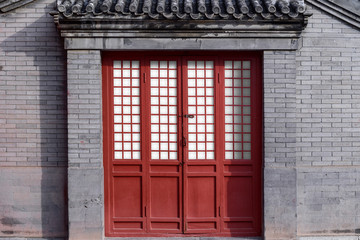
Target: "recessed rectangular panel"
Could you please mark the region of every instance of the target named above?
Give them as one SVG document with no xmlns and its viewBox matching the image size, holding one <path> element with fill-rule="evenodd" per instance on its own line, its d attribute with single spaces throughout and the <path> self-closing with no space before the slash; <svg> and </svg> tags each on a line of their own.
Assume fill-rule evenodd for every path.
<svg viewBox="0 0 360 240">
<path fill-rule="evenodd" d="M 151 165 L 151 169 L 150 171 L 154 173 L 177 173 L 179 170 L 179 166 L 170 165 L 169 167 L 169 165 L 165 166 L 157 165 L 153 165 L 152 167 Z"/>
<path fill-rule="evenodd" d="M 141 222 L 114 222 L 114 228 L 118 230 L 123 230 L 121 231 L 127 230 L 131 231 L 138 230 L 142 230 L 143 228 L 143 223 Z"/>
<path fill-rule="evenodd" d="M 113 200 L 114 217 L 142 217 L 142 194 L 141 177 L 113 177 L 114 186 L 113 193 L 114 193 Z"/>
<path fill-rule="evenodd" d="M 192 230 L 215 230 L 216 228 L 216 222 L 188 222 L 187 227 L 187 229 Z"/>
<path fill-rule="evenodd" d="M 250 229 L 254 228 L 254 223 L 251 221 L 233 221 L 229 222 L 225 221 L 224 224 L 224 228 L 230 230 L 238 229 L 242 230 L 246 229 Z"/>
<path fill-rule="evenodd" d="M 188 93 L 187 102 L 188 107 L 187 112 L 188 115 L 193 115 L 193 118 L 188 118 L 188 160 L 215 160 L 215 103 L 214 72 L 214 61 L 187 61 L 187 95 Z"/>
<path fill-rule="evenodd" d="M 188 177 L 187 182 L 188 180 L 188 186 L 186 194 L 187 200 L 187 215 L 189 218 L 194 217 L 216 217 L 216 184 L 215 177 Z"/>
<path fill-rule="evenodd" d="M 138 173 L 142 171 L 142 166 L 140 165 L 115 165 L 113 168 L 115 173 L 116 172 L 127 172 Z"/>
<path fill-rule="evenodd" d="M 223 185 L 225 201 L 224 204 L 224 217 L 253 217 L 253 202 L 255 202 L 255 199 L 253 199 L 252 177 L 225 177 Z"/>
<path fill-rule="evenodd" d="M 203 165 L 193 166 L 189 165 L 187 169 L 188 169 L 188 172 L 199 173 L 212 173 L 216 172 L 216 166 L 212 165 L 208 166 L 207 165 Z"/>
<path fill-rule="evenodd" d="M 227 173 L 249 173 L 253 171 L 253 166 L 251 165 L 228 165 L 224 166 L 224 172 Z"/>
<path fill-rule="evenodd" d="M 180 230 L 180 223 L 178 222 L 152 222 L 151 224 L 151 228 L 154 230 Z"/>
<path fill-rule="evenodd" d="M 150 180 L 151 181 L 150 186 L 150 217 L 169 217 L 178 218 L 180 214 L 179 196 L 180 192 L 179 179 L 178 177 L 151 177 Z"/>
</svg>

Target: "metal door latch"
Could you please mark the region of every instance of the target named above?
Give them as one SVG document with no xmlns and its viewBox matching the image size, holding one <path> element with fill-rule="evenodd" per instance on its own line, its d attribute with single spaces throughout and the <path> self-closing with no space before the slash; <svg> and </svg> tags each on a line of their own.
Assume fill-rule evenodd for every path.
<svg viewBox="0 0 360 240">
<path fill-rule="evenodd" d="M 194 118 L 194 115 L 184 115 L 185 118 Z"/>
</svg>

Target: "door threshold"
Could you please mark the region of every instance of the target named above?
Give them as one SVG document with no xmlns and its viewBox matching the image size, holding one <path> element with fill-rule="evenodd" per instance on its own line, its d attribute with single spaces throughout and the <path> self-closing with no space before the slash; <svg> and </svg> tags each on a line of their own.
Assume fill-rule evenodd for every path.
<svg viewBox="0 0 360 240">
<path fill-rule="evenodd" d="M 105 240 L 156 240 L 154 239 L 159 240 L 232 240 L 236 239 L 241 240 L 263 240 L 263 238 L 261 237 L 106 237 Z"/>
</svg>

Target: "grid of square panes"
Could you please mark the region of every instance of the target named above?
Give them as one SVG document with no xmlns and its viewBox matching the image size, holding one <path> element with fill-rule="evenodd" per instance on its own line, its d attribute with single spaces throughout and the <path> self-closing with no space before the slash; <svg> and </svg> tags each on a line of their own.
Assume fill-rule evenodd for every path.
<svg viewBox="0 0 360 240">
<path fill-rule="evenodd" d="M 246 160 L 251 159 L 251 130 L 250 85 L 250 61 L 225 61 L 225 104 L 225 159 L 230 160 L 240 160 L 244 159 Z"/>
<path fill-rule="evenodd" d="M 151 106 L 150 108 L 151 118 L 151 160 L 177 160 L 178 156 L 177 145 L 177 65 L 176 61 L 150 61 L 150 82 L 151 88 L 150 93 L 151 97 L 150 102 Z"/>
<path fill-rule="evenodd" d="M 189 160 L 212 160 L 215 158 L 214 133 L 214 116 L 215 112 L 214 99 L 214 61 L 188 61 L 187 65 L 188 69 L 187 71 L 188 77 L 187 83 L 188 87 L 188 115 L 194 115 L 194 118 L 188 118 L 188 156 Z"/>
<path fill-rule="evenodd" d="M 133 61 L 126 60 L 122 61 L 113 61 L 113 68 L 114 108 L 114 158 L 117 159 L 129 160 L 133 159 L 137 160 L 140 159 L 140 113 L 140 70 L 139 61 Z"/>
</svg>

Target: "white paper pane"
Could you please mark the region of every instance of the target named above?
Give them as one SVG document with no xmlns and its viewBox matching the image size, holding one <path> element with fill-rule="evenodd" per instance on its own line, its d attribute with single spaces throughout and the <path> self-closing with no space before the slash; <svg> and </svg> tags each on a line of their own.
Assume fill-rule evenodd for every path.
<svg viewBox="0 0 360 240">
<path fill-rule="evenodd" d="M 168 86 L 168 82 L 167 79 L 161 79 L 160 82 L 160 87 L 167 87 Z M 161 74 L 161 77 L 165 77 L 167 76 L 162 76 Z M 163 72 L 164 72 L 164 70 L 160 71 Z"/>
<path fill-rule="evenodd" d="M 160 143 L 160 147 L 161 151 L 165 151 L 168 150 L 168 143 L 167 142 L 165 143 Z"/>
<path fill-rule="evenodd" d="M 177 123 L 177 116 L 169 116 L 169 123 Z"/>
<path fill-rule="evenodd" d="M 250 78 L 250 70 L 243 70 L 243 77 L 246 78 Z"/>
<path fill-rule="evenodd" d="M 115 132 L 114 136 L 114 140 L 117 141 L 122 141 L 122 134 L 116 134 Z"/>
<path fill-rule="evenodd" d="M 197 123 L 205 123 L 205 116 L 197 116 L 196 119 L 197 119 Z"/>
<path fill-rule="evenodd" d="M 206 77 L 207 78 L 213 78 L 213 70 L 207 70 L 205 71 Z M 208 79 L 206 82 L 208 87 L 211 86 L 212 86 L 213 82 L 213 80 L 211 79 Z M 210 85 L 207 84 L 210 83 Z M 207 81 L 209 80 L 209 82 Z"/>
<path fill-rule="evenodd" d="M 206 158 L 210 160 L 216 158 L 214 156 L 214 152 L 206 152 Z"/>
<path fill-rule="evenodd" d="M 122 143 L 116 142 L 115 142 L 114 146 L 114 150 L 122 150 Z"/>
<path fill-rule="evenodd" d="M 160 77 L 162 78 L 166 78 L 168 76 L 167 71 L 168 70 L 160 70 Z"/>
<path fill-rule="evenodd" d="M 205 125 L 199 125 L 201 124 L 197 125 L 197 128 L 198 132 L 205 132 Z"/>
<path fill-rule="evenodd" d="M 233 134 L 225 134 L 225 141 L 233 141 Z"/>
<path fill-rule="evenodd" d="M 244 79 L 243 82 L 243 87 L 250 87 L 250 79 Z"/>
<path fill-rule="evenodd" d="M 155 151 L 151 152 L 151 159 L 159 159 L 159 152 L 153 152 Z"/>
<path fill-rule="evenodd" d="M 243 158 L 246 159 L 251 159 L 251 152 L 244 152 L 243 154 Z"/>
<path fill-rule="evenodd" d="M 176 97 L 169 97 L 169 105 L 176 105 L 177 104 L 177 100 Z"/>
<path fill-rule="evenodd" d="M 206 125 L 206 132 L 210 133 L 208 132 L 214 132 L 214 125 Z"/>
<path fill-rule="evenodd" d="M 130 103 L 131 98 L 129 97 L 123 97 L 123 104 L 126 105 L 130 105 L 131 101 Z"/>
<path fill-rule="evenodd" d="M 233 159 L 233 152 L 225 152 L 225 159 Z"/>
<path fill-rule="evenodd" d="M 197 134 L 197 137 L 198 141 L 205 141 L 205 136 L 207 135 L 203 134 Z M 192 135 L 195 137 L 191 138 L 195 141 L 196 139 L 196 135 L 194 134 Z"/>
<path fill-rule="evenodd" d="M 243 125 L 243 132 L 251 132 L 251 126 L 249 125 Z"/>
<path fill-rule="evenodd" d="M 150 67 L 153 68 L 158 68 L 158 61 L 150 61 Z"/>
<path fill-rule="evenodd" d="M 117 96 L 115 95 L 120 96 L 122 95 L 121 90 L 121 88 L 114 88 L 114 95 Z"/>
<path fill-rule="evenodd" d="M 198 152 L 198 158 L 199 160 L 204 159 L 205 159 L 205 152 Z"/>
<path fill-rule="evenodd" d="M 204 62 L 205 61 L 197 61 L 196 64 L 197 68 L 204 68 L 205 67 Z"/>
<path fill-rule="evenodd" d="M 212 69 L 214 65 L 213 62 L 214 61 L 206 61 L 206 68 L 211 68 Z"/>
<path fill-rule="evenodd" d="M 155 124 L 152 124 L 151 127 L 151 132 L 159 132 L 159 125 Z"/>
<path fill-rule="evenodd" d="M 243 105 L 250 105 L 250 98 L 248 97 L 244 97 L 243 100 Z"/>
<path fill-rule="evenodd" d="M 151 97 L 151 103 L 150 101 L 151 105 L 158 105 L 159 103 L 159 98 L 157 97 Z"/>
<path fill-rule="evenodd" d="M 243 91 L 243 96 L 250 96 L 250 88 L 244 88 Z"/>
<path fill-rule="evenodd" d="M 168 140 L 168 134 L 160 134 L 160 141 L 167 142 Z"/>
<path fill-rule="evenodd" d="M 168 132 L 168 126 L 166 125 L 160 125 L 160 132 Z"/>
<path fill-rule="evenodd" d="M 140 141 L 140 133 L 133 133 L 132 136 L 132 140 L 135 141 Z"/>
<path fill-rule="evenodd" d="M 130 79 L 123 79 L 122 85 L 125 87 L 130 87 L 130 81 L 131 83 Z"/>
<path fill-rule="evenodd" d="M 177 141 L 177 134 L 169 134 L 169 141 Z"/>
<path fill-rule="evenodd" d="M 151 141 L 159 141 L 159 134 L 151 134 Z"/>
<path fill-rule="evenodd" d="M 123 127 L 123 131 L 126 132 L 131 132 L 131 125 L 129 124 L 124 124 Z"/>
<path fill-rule="evenodd" d="M 114 97 L 114 104 L 121 104 L 122 100 L 122 98 L 120 97 Z"/>
<path fill-rule="evenodd" d="M 240 152 L 235 152 L 234 155 L 234 159 L 237 159 L 238 160 L 242 159 L 242 153 Z"/>
<path fill-rule="evenodd" d="M 188 132 L 196 132 L 196 125 L 189 125 L 188 128 Z"/>
<path fill-rule="evenodd" d="M 124 150 L 132 150 L 132 144 L 128 142 L 124 142 L 126 143 L 123 143 L 124 147 Z"/>
<path fill-rule="evenodd" d="M 116 68 L 121 68 L 122 66 L 121 65 L 121 61 L 114 61 L 113 63 L 113 67 Z"/>
<path fill-rule="evenodd" d="M 123 152 L 124 158 L 125 159 L 131 159 L 131 152 Z"/>
<path fill-rule="evenodd" d="M 126 141 L 131 141 L 131 134 L 123 134 L 123 140 Z"/>
<path fill-rule="evenodd" d="M 114 154 L 114 158 L 117 159 L 122 159 L 122 152 L 115 152 Z"/>
<path fill-rule="evenodd" d="M 170 159 L 174 160 L 177 159 L 177 152 L 170 152 Z"/>
<path fill-rule="evenodd" d="M 198 88 L 197 91 L 197 95 L 200 96 L 204 96 L 205 94 L 204 88 Z M 209 89 L 207 89 L 207 91 L 210 90 L 214 90 L 211 88 Z M 209 95 L 208 93 L 207 95 Z"/>
<path fill-rule="evenodd" d="M 132 127 L 132 131 L 135 132 L 140 132 L 140 125 L 138 124 L 133 124 Z"/>
<path fill-rule="evenodd" d="M 140 151 L 133 151 L 133 159 L 140 159 Z"/>
<path fill-rule="evenodd" d="M 168 116 L 160 116 L 160 123 L 167 123 L 168 121 Z"/>
<path fill-rule="evenodd" d="M 191 159 L 196 159 L 196 152 L 189 152 L 189 154 L 188 155 L 190 156 L 188 156 L 190 160 Z"/>
<path fill-rule="evenodd" d="M 196 73 L 195 70 L 188 70 L 188 78 L 195 78 L 196 75 L 194 74 Z M 189 80 L 190 82 L 190 79 Z M 189 82 L 188 83 L 189 85 Z"/>
<path fill-rule="evenodd" d="M 233 75 L 234 78 L 241 78 L 241 70 L 234 70 Z"/>
<path fill-rule="evenodd" d="M 208 134 L 210 133 L 206 134 L 206 140 L 209 141 L 214 141 L 214 134 Z"/>
<path fill-rule="evenodd" d="M 169 128 L 169 132 L 176 133 L 177 131 L 177 125 L 170 125 Z"/>
<path fill-rule="evenodd" d="M 123 85 L 120 83 L 122 83 L 121 79 L 114 79 L 114 86 L 119 86 L 119 87 Z"/>
<path fill-rule="evenodd" d="M 229 69 L 230 68 L 231 70 L 232 66 L 232 63 L 234 62 L 230 61 L 225 61 L 224 64 L 225 68 Z"/>
<path fill-rule="evenodd" d="M 164 160 L 168 159 L 168 152 L 160 152 L 160 157 L 163 161 Z"/>
<path fill-rule="evenodd" d="M 225 78 L 231 78 L 232 76 L 232 72 L 234 71 L 230 70 L 225 70 Z"/>
<path fill-rule="evenodd" d="M 150 76 L 151 78 L 155 78 L 159 76 L 158 73 L 160 71 L 156 70 L 150 70 Z"/>
<path fill-rule="evenodd" d="M 205 150 L 205 143 L 198 143 L 197 146 L 197 150 Z"/>
<path fill-rule="evenodd" d="M 122 132 L 122 125 L 118 124 L 114 124 L 114 132 Z"/>
<path fill-rule="evenodd" d="M 231 142 L 226 142 L 225 145 L 225 150 L 229 151 L 233 150 L 233 143 Z"/>
<path fill-rule="evenodd" d="M 122 123 L 122 116 L 116 115 L 114 117 L 114 123 Z"/>
<path fill-rule="evenodd" d="M 177 150 L 177 143 L 170 143 L 169 145 L 169 149 L 174 151 Z"/>
<path fill-rule="evenodd" d="M 251 141 L 251 135 L 249 134 L 245 134 L 243 135 L 244 141 L 250 142 L 248 141 Z"/>
</svg>

